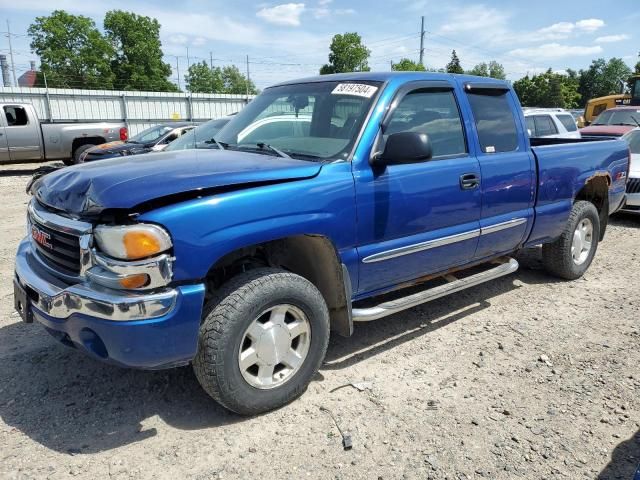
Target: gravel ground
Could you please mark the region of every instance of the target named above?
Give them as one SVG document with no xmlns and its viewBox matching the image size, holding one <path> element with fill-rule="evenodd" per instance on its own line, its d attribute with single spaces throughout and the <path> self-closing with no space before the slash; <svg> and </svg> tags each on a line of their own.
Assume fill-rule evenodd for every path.
<svg viewBox="0 0 640 480">
<path fill-rule="evenodd" d="M 299 478 L 532 479 L 629 479 L 640 458 L 640 303 L 636 295 L 640 288 L 640 218 L 616 216 L 586 277 L 574 282 L 559 282 L 541 272 L 535 250 L 522 259 L 526 267 L 513 275 L 375 322 L 357 325 L 352 339 L 332 338 L 325 366 L 301 399 L 276 412 L 253 418 L 243 418 L 226 412 L 203 393 L 189 368 L 155 372 L 125 370 L 103 365 L 56 343 L 38 324 L 22 324 L 13 312 L 12 295 L 13 256 L 19 239 L 23 236 L 28 168 L 13 167 L 0 173 L 0 188 L 4 204 L 0 233 L 0 479 L 50 478 L 135 479 Z M 330 409 L 341 429 L 352 434 L 353 450 L 343 451 L 340 434 L 330 415 L 319 407 Z"/>
</svg>

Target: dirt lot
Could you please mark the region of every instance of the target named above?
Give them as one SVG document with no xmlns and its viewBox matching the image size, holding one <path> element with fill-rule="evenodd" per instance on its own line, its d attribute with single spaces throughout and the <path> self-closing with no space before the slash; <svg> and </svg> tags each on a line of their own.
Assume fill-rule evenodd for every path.
<svg viewBox="0 0 640 480">
<path fill-rule="evenodd" d="M 13 312 L 12 295 L 13 255 L 24 230 L 26 172 L 16 168 L 0 173 L 3 213 L 0 223 L 0 479 L 52 478 L 180 479 L 255 478 L 510 479 L 515 478 L 630 479 L 635 465 L 640 461 L 640 218 L 616 216 L 589 272 L 579 282 L 558 282 L 541 272 L 533 252 L 517 274 L 373 323 L 357 325 L 353 339 L 332 338 L 326 364 L 303 397 L 284 409 L 255 418 L 240 418 L 221 409 L 202 392 L 189 368 L 157 372 L 131 371 L 103 365 L 56 343 L 38 324 L 24 325 Z M 322 407 L 330 408 L 341 428 L 353 436 L 353 450 L 344 452 L 338 430 Z M 364 382 L 362 392 L 350 386 L 333 390 L 351 382 Z"/>
</svg>

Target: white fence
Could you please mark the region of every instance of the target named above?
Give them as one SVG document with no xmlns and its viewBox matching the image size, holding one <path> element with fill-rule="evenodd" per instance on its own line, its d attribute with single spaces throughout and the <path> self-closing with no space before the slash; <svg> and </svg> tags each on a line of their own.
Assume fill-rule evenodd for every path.
<svg viewBox="0 0 640 480">
<path fill-rule="evenodd" d="M 55 123 L 76 122 L 122 121 L 129 127 L 131 136 L 156 123 L 175 121 L 189 121 L 200 122 L 234 113 L 242 109 L 254 96 L 240 95 L 162 92 L 151 92 L 38 88 L 12 87 L 0 87 L 0 102 L 32 103 L 42 121 Z"/>
</svg>

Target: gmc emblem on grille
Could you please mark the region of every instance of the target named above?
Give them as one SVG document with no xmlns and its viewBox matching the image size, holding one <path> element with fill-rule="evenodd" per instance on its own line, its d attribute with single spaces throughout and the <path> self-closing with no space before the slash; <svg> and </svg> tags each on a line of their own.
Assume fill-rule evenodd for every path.
<svg viewBox="0 0 640 480">
<path fill-rule="evenodd" d="M 53 249 L 53 245 L 49 241 L 51 237 L 49 233 L 41 230 L 35 226 L 32 226 L 31 231 L 32 238 L 39 244 L 49 249 Z"/>
</svg>

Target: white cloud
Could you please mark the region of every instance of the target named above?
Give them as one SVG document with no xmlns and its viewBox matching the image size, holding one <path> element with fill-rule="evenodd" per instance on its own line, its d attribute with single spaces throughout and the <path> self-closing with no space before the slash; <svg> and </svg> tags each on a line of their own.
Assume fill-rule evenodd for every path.
<svg viewBox="0 0 640 480">
<path fill-rule="evenodd" d="M 582 56 L 598 54 L 602 52 L 602 47 L 598 46 L 577 46 L 565 45 L 557 43 L 551 43 L 533 47 L 518 48 L 510 51 L 508 55 L 515 57 L 534 58 L 539 60 L 542 59 L 555 59 L 565 57 Z"/>
<path fill-rule="evenodd" d="M 472 5 L 462 9 L 456 10 L 449 18 L 447 23 L 440 28 L 441 33 L 450 33 L 470 31 L 493 33 L 496 28 L 503 29 L 505 26 L 510 15 L 500 10 L 488 7 L 484 5 Z"/>
<path fill-rule="evenodd" d="M 311 9 L 315 18 L 317 19 L 321 19 L 329 17 L 333 15 L 347 15 L 354 14 L 357 12 L 351 8 L 341 8 L 331 9 L 330 6 L 333 0 L 319 0 L 316 8 Z"/>
<path fill-rule="evenodd" d="M 170 35 L 168 38 L 168 43 L 176 45 L 184 45 L 187 43 L 188 39 L 189 38 L 185 35 L 181 34 L 173 34 L 175 35 Z"/>
<path fill-rule="evenodd" d="M 626 34 L 617 34 L 619 35 L 614 35 L 602 36 L 595 39 L 596 44 L 597 43 L 613 43 L 623 41 L 630 39 L 630 35 Z"/>
<path fill-rule="evenodd" d="M 591 33 L 604 26 L 604 21 L 599 19 L 584 19 L 574 23 L 565 21 L 556 23 L 546 27 L 541 28 L 533 32 L 529 33 L 524 32 L 519 40 L 531 42 L 537 42 L 566 39 L 577 33 Z"/>
<path fill-rule="evenodd" d="M 579 21 L 575 23 L 577 29 L 582 30 L 586 32 L 593 32 L 605 26 L 605 22 L 600 19 L 595 19 L 585 19 Z"/>
<path fill-rule="evenodd" d="M 192 44 L 192 45 L 197 47 L 200 46 L 204 45 L 206 43 L 206 39 L 202 37 L 197 37 L 193 39 Z"/>
<path fill-rule="evenodd" d="M 575 28 L 575 24 L 570 22 L 560 22 L 540 29 L 535 32 L 539 37 L 554 38 L 565 38 L 573 32 Z"/>
<path fill-rule="evenodd" d="M 305 8 L 305 3 L 288 3 L 274 6 L 275 7 L 265 7 L 258 11 L 256 15 L 262 18 L 268 22 L 276 25 L 289 26 L 300 26 L 300 17 Z"/>
</svg>

